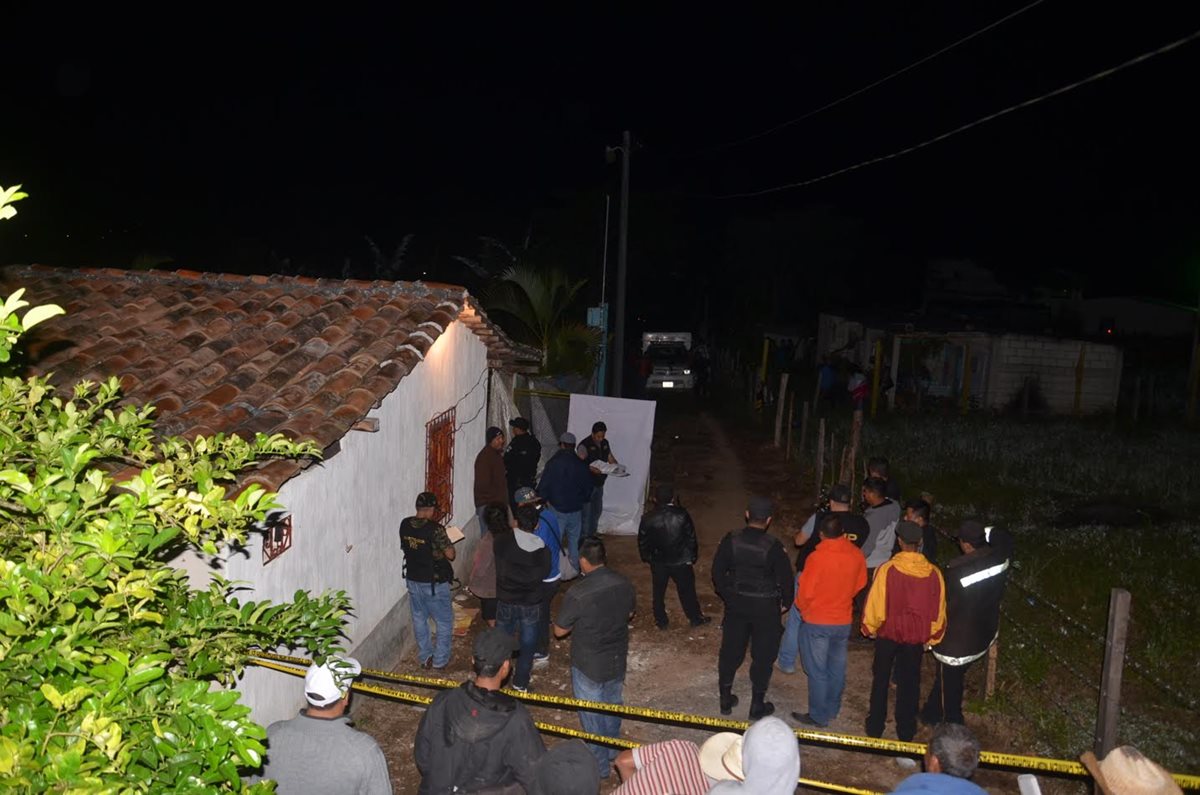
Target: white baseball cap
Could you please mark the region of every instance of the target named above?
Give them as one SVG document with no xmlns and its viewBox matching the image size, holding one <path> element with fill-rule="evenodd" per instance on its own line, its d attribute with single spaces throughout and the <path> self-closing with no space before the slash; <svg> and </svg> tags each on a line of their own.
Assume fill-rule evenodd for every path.
<svg viewBox="0 0 1200 795">
<path fill-rule="evenodd" d="M 305 675 L 305 694 L 309 703 L 317 707 L 326 707 L 341 699 L 348 691 L 354 678 L 361 674 L 362 668 L 358 661 L 351 657 L 332 656 L 322 665 L 312 664 Z"/>
</svg>

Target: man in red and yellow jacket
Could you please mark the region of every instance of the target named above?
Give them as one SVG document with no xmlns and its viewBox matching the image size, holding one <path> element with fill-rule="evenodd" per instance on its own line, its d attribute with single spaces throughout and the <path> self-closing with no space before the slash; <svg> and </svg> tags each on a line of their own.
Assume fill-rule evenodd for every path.
<svg viewBox="0 0 1200 795">
<path fill-rule="evenodd" d="M 921 660 L 924 650 L 938 644 L 944 635 L 946 619 L 945 586 L 941 572 L 918 551 L 923 534 L 922 528 L 912 522 L 900 522 L 895 530 L 902 550 L 877 569 L 867 600 L 862 623 L 863 634 L 876 639 L 870 707 L 866 723 L 866 734 L 881 738 L 887 715 L 887 698 L 894 667 L 897 686 L 896 707 L 897 737 L 903 741 L 911 741 L 916 732 Z"/>
<path fill-rule="evenodd" d="M 845 536 L 841 513 L 829 513 L 821 520 L 816 531 L 821 539 L 807 559 L 799 579 L 795 604 L 803 621 L 799 629 L 799 650 L 808 681 L 809 710 L 805 713 L 793 712 L 792 717 L 803 725 L 825 727 L 839 714 L 845 681 L 847 647 L 851 628 L 853 599 L 868 583 L 865 557 L 857 545 Z"/>
</svg>

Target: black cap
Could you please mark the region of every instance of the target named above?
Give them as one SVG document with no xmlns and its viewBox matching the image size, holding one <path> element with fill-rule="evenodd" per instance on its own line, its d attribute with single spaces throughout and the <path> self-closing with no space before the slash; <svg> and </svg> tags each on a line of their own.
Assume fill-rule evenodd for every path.
<svg viewBox="0 0 1200 795">
<path fill-rule="evenodd" d="M 530 430 L 530 424 L 528 420 L 523 417 L 516 417 L 511 419 L 508 424 L 512 427 L 527 432 Z"/>
<path fill-rule="evenodd" d="M 851 500 L 851 493 L 849 487 L 843 484 L 836 484 L 829 490 L 829 497 L 830 501 L 848 505 Z"/>
<path fill-rule="evenodd" d="M 921 542 L 923 538 L 924 532 L 920 526 L 913 522 L 901 521 L 896 525 L 896 535 L 904 542 L 910 544 L 916 544 Z"/>
<path fill-rule="evenodd" d="M 762 521 L 772 516 L 774 511 L 774 506 L 772 500 L 768 497 L 755 495 L 749 499 L 747 512 L 751 521 Z"/>
<path fill-rule="evenodd" d="M 487 428 L 485 435 L 485 442 L 490 444 L 490 442 L 498 436 L 502 436 L 503 432 L 501 428 L 493 426 Z"/>
<path fill-rule="evenodd" d="M 602 421 L 598 421 L 593 424 L 592 429 L 592 433 L 602 432 L 606 432 L 607 428 L 606 424 Z"/>
<path fill-rule="evenodd" d="M 436 508 L 438 505 L 438 501 L 437 497 L 434 493 L 425 491 L 421 493 L 417 496 L 415 505 L 417 509 L 428 508 Z"/>
<path fill-rule="evenodd" d="M 985 526 L 980 521 L 968 519 L 963 521 L 958 529 L 957 536 L 958 540 L 977 546 L 986 542 L 987 534 Z"/>
<path fill-rule="evenodd" d="M 499 627 L 492 627 L 478 634 L 474 640 L 473 654 L 475 658 L 486 665 L 498 665 L 511 658 L 513 654 L 519 650 L 520 646 L 515 637 Z"/>
<path fill-rule="evenodd" d="M 534 778 L 528 791 L 530 795 L 595 795 L 599 790 L 600 784 L 599 771 L 594 757 L 582 741 L 575 739 L 553 745 L 541 758 L 535 766 Z"/>
</svg>

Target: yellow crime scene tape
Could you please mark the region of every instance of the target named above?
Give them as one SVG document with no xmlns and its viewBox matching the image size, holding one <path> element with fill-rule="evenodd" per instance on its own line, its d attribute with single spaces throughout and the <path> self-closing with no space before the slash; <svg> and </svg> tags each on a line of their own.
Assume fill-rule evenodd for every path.
<svg viewBox="0 0 1200 795">
<path fill-rule="evenodd" d="M 639 707 L 580 700 L 568 697 L 506 690 L 511 695 L 527 703 L 588 710 L 638 719 L 679 724 L 704 729 L 746 731 L 751 722 Z M 924 757 L 926 744 L 806 729 L 793 729 L 800 741 L 846 748 Z M 1085 767 L 1077 761 L 984 751 L 980 751 L 980 765 L 1024 771 L 1082 777 L 1091 777 Z M 374 669 L 363 669 L 363 676 L 444 689 L 460 686 L 458 681 L 410 674 L 400 674 Z M 304 666 L 310 665 L 312 661 L 303 658 L 260 652 L 255 655 L 263 660 L 276 660 Z M 1172 774 L 1177 783 L 1184 789 L 1200 790 L 1200 776 Z M 592 742 L 614 744 L 612 738 L 603 737 Z M 854 792 L 861 790 L 839 789 L 835 791 Z"/>
<path fill-rule="evenodd" d="M 604 736 L 545 722 L 535 721 L 534 725 L 542 732 L 569 738 L 626 749 L 638 748 L 642 743 L 627 739 Z M 434 698 L 384 687 L 356 682 L 351 685 L 351 690 L 427 707 Z M 881 795 L 876 791 L 850 787 L 827 782 L 812 780 L 801 777 L 798 784 L 809 788 L 854 795 Z M 250 661 L 255 665 L 302 678 L 306 675 L 306 669 L 281 664 L 264 659 Z M 460 683 L 449 680 L 441 680 L 418 676 L 427 683 L 440 682 L 439 687 L 457 687 Z M 287 658 L 280 655 L 264 655 L 260 657 L 280 658 L 299 663 L 301 658 Z M 388 673 L 364 668 L 363 674 L 373 676 Z M 533 695 L 505 689 L 505 693 L 518 697 Z M 378 678 L 388 678 L 399 675 L 390 674 Z M 580 701 L 580 705 L 597 703 Z"/>
</svg>

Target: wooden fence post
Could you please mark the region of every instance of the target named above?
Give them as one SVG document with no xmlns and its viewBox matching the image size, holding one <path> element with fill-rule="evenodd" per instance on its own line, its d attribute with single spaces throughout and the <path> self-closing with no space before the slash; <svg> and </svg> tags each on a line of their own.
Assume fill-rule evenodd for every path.
<svg viewBox="0 0 1200 795">
<path fill-rule="evenodd" d="M 856 476 L 856 463 L 858 455 L 858 451 L 861 441 L 861 436 L 864 414 L 862 410 L 855 410 L 853 414 L 848 462 L 846 466 L 846 471 L 843 475 L 842 482 L 851 487 L 851 493 L 853 493 Z"/>
<path fill-rule="evenodd" d="M 778 396 L 776 412 L 774 436 L 774 446 L 777 448 L 781 446 L 782 438 L 782 426 L 786 399 L 789 374 L 785 372 L 781 375 Z"/>
<path fill-rule="evenodd" d="M 1121 684 L 1130 613 L 1131 596 L 1127 590 L 1117 588 L 1111 591 L 1110 604 L 1101 683 L 1098 715 L 1095 733 L 1094 754 L 1101 759 L 1117 745 Z"/>
<path fill-rule="evenodd" d="M 799 456 L 803 454 L 806 446 L 807 429 L 810 411 L 810 405 L 807 401 L 803 403 L 801 425 L 798 452 Z"/>
<path fill-rule="evenodd" d="M 1086 347 L 1081 345 L 1079 348 L 1079 360 L 1075 362 L 1075 417 L 1079 417 L 1084 411 L 1084 372 L 1086 372 L 1085 355 L 1087 351 Z"/>
<path fill-rule="evenodd" d="M 785 454 L 785 461 L 790 461 L 792 452 L 795 399 L 795 395 L 793 392 L 789 398 L 789 403 L 787 415 L 786 441 Z"/>
<path fill-rule="evenodd" d="M 877 414 L 878 401 L 882 367 L 882 338 L 875 342 L 873 377 L 871 391 L 871 397 L 870 416 L 874 419 Z"/>
<path fill-rule="evenodd" d="M 816 472 L 815 483 L 818 493 L 823 483 L 823 473 L 825 454 L 825 418 L 821 417 L 818 422 L 818 429 L 817 433 L 818 437 L 816 455 Z"/>
<path fill-rule="evenodd" d="M 998 635 L 996 639 L 989 648 L 987 656 L 985 687 L 985 700 L 991 700 L 994 695 L 998 660 L 998 650 L 999 640 Z"/>
<path fill-rule="evenodd" d="M 971 386 L 972 378 L 972 366 L 971 347 L 968 342 L 964 347 L 963 372 L 963 381 L 962 383 L 960 412 L 963 416 L 967 415 L 970 405 Z"/>
</svg>

